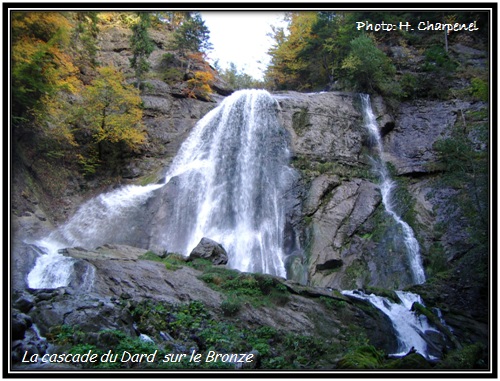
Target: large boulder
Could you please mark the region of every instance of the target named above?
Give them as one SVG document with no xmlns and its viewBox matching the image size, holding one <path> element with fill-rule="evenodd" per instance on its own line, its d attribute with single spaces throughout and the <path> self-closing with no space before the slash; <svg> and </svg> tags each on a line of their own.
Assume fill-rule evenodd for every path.
<svg viewBox="0 0 500 381">
<path fill-rule="evenodd" d="M 226 250 L 218 243 L 208 238 L 204 237 L 200 241 L 198 245 L 192 250 L 189 256 L 189 260 L 200 258 L 209 260 L 215 265 L 224 265 L 228 263 L 228 258 Z"/>
</svg>

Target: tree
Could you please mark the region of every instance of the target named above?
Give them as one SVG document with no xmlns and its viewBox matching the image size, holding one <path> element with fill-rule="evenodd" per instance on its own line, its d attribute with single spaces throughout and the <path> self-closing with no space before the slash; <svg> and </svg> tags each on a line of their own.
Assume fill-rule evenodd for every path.
<svg viewBox="0 0 500 381">
<path fill-rule="evenodd" d="M 390 86 L 397 86 L 391 79 L 395 74 L 395 69 L 390 60 L 381 50 L 376 47 L 374 40 L 366 35 L 363 35 L 351 41 L 351 50 L 349 56 L 343 61 L 342 68 L 346 74 L 346 76 L 355 90 L 371 93 L 376 92 L 387 93 L 391 92 Z"/>
<path fill-rule="evenodd" d="M 108 168 L 117 168 L 124 156 L 138 150 L 145 140 L 145 135 L 142 122 L 142 101 L 139 95 L 139 90 L 132 85 L 126 84 L 123 75 L 112 67 L 102 67 L 97 70 L 97 77 L 88 85 L 81 88 L 78 96 L 63 91 L 53 95 L 46 95 L 42 98 L 44 107 L 35 114 L 37 123 L 43 133 L 44 149 L 46 154 L 52 155 L 56 154 L 71 161 L 77 161 L 82 167 L 85 174 L 93 174 L 99 165 L 105 163 Z"/>
<path fill-rule="evenodd" d="M 200 52 L 205 53 L 213 47 L 209 41 L 209 30 L 202 19 L 200 13 L 192 13 L 194 14 L 189 14 L 179 27 L 178 27 L 174 33 L 171 48 L 179 52 L 184 58 L 188 58 L 188 53 L 193 53 Z M 186 72 L 190 71 L 191 61 L 189 58 L 188 61 Z"/>
<path fill-rule="evenodd" d="M 251 76 L 243 72 L 239 71 L 235 63 L 231 62 L 228 69 L 220 70 L 220 75 L 223 80 L 225 80 L 230 87 L 235 90 L 254 88 L 262 87 L 262 84 Z"/>
<path fill-rule="evenodd" d="M 279 89 L 303 89 L 308 88 L 308 83 L 303 80 L 309 63 L 307 59 L 299 56 L 299 53 L 304 50 L 311 33 L 312 26 L 316 20 L 317 16 L 317 12 L 291 12 L 285 17 L 289 21 L 288 34 L 281 28 L 273 28 L 275 44 L 268 53 L 271 57 L 271 62 L 266 73 L 267 81 L 273 82 L 275 87 Z"/>
<path fill-rule="evenodd" d="M 449 197 L 451 201 L 460 208 L 461 213 L 468 223 L 469 242 L 483 253 L 488 253 L 489 201 L 489 192 L 491 188 L 489 172 L 489 111 L 487 107 L 474 111 L 463 113 L 452 130 L 450 136 L 437 141 L 433 146 L 438 160 L 429 169 L 442 171 L 438 185 L 453 187 L 456 192 Z"/>
<path fill-rule="evenodd" d="M 156 11 L 152 13 L 154 25 L 163 24 L 167 24 L 169 30 L 174 30 L 178 28 L 186 17 L 188 13 L 181 11 Z"/>
<path fill-rule="evenodd" d="M 75 53 L 75 63 L 80 67 L 80 71 L 86 71 L 87 67 L 93 69 L 98 65 L 97 58 L 97 37 L 99 32 L 98 23 L 98 12 L 94 11 L 79 11 L 74 13 L 75 26 L 72 33 L 72 48 Z"/>
<path fill-rule="evenodd" d="M 14 12 L 12 17 L 12 110 L 14 119 L 31 117 L 34 110 L 40 106 L 41 97 L 52 95 L 62 90 L 73 91 L 80 85 L 77 76 L 78 71 L 66 49 L 69 44 L 69 32 L 72 26 L 70 22 L 63 14 L 56 12 Z"/>
<path fill-rule="evenodd" d="M 137 81 L 137 87 L 139 88 L 143 78 L 143 74 L 150 70 L 150 65 L 147 59 L 154 49 L 155 47 L 154 43 L 149 36 L 148 29 L 151 25 L 150 16 L 148 12 L 140 12 L 138 21 L 131 27 L 133 33 L 131 37 L 131 47 L 133 56 L 130 60 L 131 67 L 135 69 Z"/>
<path fill-rule="evenodd" d="M 137 90 L 132 86 L 125 84 L 123 75 L 112 67 L 101 67 L 98 71 L 100 76 L 92 81 L 91 85 L 87 86 L 82 93 L 82 98 L 78 107 L 81 127 L 90 132 L 95 142 L 100 145 L 104 143 L 123 143 L 126 148 L 135 150 L 145 141 L 145 136 L 142 130 L 142 112 L 141 107 L 142 101 Z"/>
</svg>

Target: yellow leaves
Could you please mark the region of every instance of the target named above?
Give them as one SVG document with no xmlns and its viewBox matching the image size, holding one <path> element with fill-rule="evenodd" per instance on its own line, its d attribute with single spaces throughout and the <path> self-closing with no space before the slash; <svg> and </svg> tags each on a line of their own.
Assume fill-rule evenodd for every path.
<svg viewBox="0 0 500 381">
<path fill-rule="evenodd" d="M 43 11 L 37 12 L 24 12 L 21 11 L 12 13 L 12 33 L 15 44 L 17 38 L 27 36 L 32 39 L 47 42 L 52 38 L 57 31 L 62 30 L 67 32 L 72 27 L 70 22 L 61 12 L 47 12 Z M 68 42 L 67 38 L 61 35 L 61 43 L 66 43 Z"/>
<path fill-rule="evenodd" d="M 107 26 L 118 25 L 122 25 L 128 27 L 138 22 L 139 18 L 135 12 L 99 12 L 98 17 L 97 15 L 99 21 L 101 25 Z"/>
<path fill-rule="evenodd" d="M 13 106 L 15 113 L 26 114 L 44 106 L 41 100 L 45 95 L 53 95 L 60 91 L 64 91 L 72 93 L 77 91 L 80 86 L 80 82 L 77 76 L 79 71 L 74 64 L 70 55 L 66 53 L 69 40 L 69 31 L 72 25 L 64 15 L 58 12 L 14 12 L 12 16 L 12 35 L 13 39 L 12 54 Z"/>
<path fill-rule="evenodd" d="M 44 95 L 41 99 L 42 108 L 38 109 L 35 113 L 37 124 L 41 126 L 43 134 L 52 144 L 56 143 L 60 149 L 64 149 L 83 170 L 85 174 L 93 174 L 101 163 L 107 163 L 107 156 L 101 152 L 100 145 L 107 144 L 107 149 L 137 151 L 145 141 L 144 127 L 142 123 L 142 101 L 136 88 L 125 83 L 123 75 L 112 67 L 103 67 L 98 70 L 99 75 L 90 85 L 82 86 L 78 94 L 72 95 L 60 92 L 54 95 Z"/>
<path fill-rule="evenodd" d="M 125 84 L 123 75 L 112 67 L 101 67 L 99 71 L 100 76 L 84 89 L 82 96 L 82 106 L 85 111 L 82 116 L 82 126 L 90 131 L 96 143 L 107 141 L 111 143 L 123 142 L 129 149 L 136 150 L 145 140 L 142 122 L 142 111 L 140 107 L 142 101 L 139 95 L 139 91 L 132 85 Z"/>
<path fill-rule="evenodd" d="M 210 86 L 214 80 L 214 76 L 211 72 L 205 71 L 196 71 L 194 74 L 194 78 L 188 80 L 187 82 L 188 86 L 186 90 L 186 96 L 193 98 L 202 97 L 206 98 L 213 92 Z"/>
<path fill-rule="evenodd" d="M 349 55 L 342 63 L 341 69 L 345 69 L 350 70 L 355 70 L 359 68 L 362 64 L 360 57 L 352 55 Z"/>
<path fill-rule="evenodd" d="M 285 34 L 283 30 L 277 29 L 274 37 L 277 45 L 268 52 L 272 58 L 271 64 L 268 68 L 267 77 L 277 85 L 293 84 L 299 81 L 300 71 L 305 69 L 309 64 L 308 60 L 300 57 L 300 54 L 307 45 L 308 40 L 312 38 L 312 26 L 317 20 L 317 12 L 290 12 L 289 17 L 290 22 L 288 28 L 288 33 Z"/>
</svg>

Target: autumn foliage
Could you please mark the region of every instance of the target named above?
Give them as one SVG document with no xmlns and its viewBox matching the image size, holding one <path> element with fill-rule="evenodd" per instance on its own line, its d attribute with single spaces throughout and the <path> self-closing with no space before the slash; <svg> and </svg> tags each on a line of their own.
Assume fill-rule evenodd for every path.
<svg viewBox="0 0 500 381">
<path fill-rule="evenodd" d="M 52 95 L 60 91 L 74 92 L 79 86 L 78 71 L 66 49 L 69 41 L 70 21 L 60 13 L 54 12 L 14 12 L 12 18 L 12 102 L 14 115 L 18 117 L 31 111 L 38 106 L 43 97 Z"/>
<path fill-rule="evenodd" d="M 85 174 L 94 173 L 100 165 L 113 166 L 122 155 L 138 150 L 145 141 L 145 134 L 142 123 L 142 102 L 138 90 L 126 83 L 122 73 L 112 67 L 96 68 L 93 79 L 85 85 L 80 79 L 81 65 L 93 64 L 93 55 L 85 59 L 75 47 L 89 47 L 92 43 L 92 35 L 86 32 L 84 23 L 91 24 L 90 17 L 82 21 L 81 15 L 67 12 L 14 12 L 12 18 L 12 114 L 15 137 L 19 141 L 37 141 L 37 149 L 42 155 L 80 164 Z"/>
</svg>

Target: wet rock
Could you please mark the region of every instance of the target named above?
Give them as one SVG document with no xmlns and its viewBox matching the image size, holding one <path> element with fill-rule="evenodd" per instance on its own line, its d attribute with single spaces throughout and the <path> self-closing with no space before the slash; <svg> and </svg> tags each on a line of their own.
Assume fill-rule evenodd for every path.
<svg viewBox="0 0 500 381">
<path fill-rule="evenodd" d="M 356 254 L 350 251 L 348 256 L 343 246 L 352 239 L 353 235 L 375 211 L 381 200 L 379 192 L 375 185 L 369 182 L 357 179 L 352 181 L 344 182 L 323 197 L 323 203 L 313 215 L 310 227 L 311 234 L 310 243 L 311 251 L 309 271 L 310 277 L 316 285 L 344 288 L 341 281 L 347 267 L 354 261 L 363 256 L 363 250 L 359 250 Z M 330 268 L 325 263 L 336 263 L 340 271 L 325 273 L 321 272 Z"/>
<path fill-rule="evenodd" d="M 12 363 L 16 363 L 21 362 L 24 356 L 29 357 L 36 354 L 41 355 L 45 354 L 47 350 L 48 346 L 48 341 L 44 338 L 39 336 L 37 328 L 32 324 L 25 332 L 25 334 L 22 340 L 13 340 L 11 346 L 12 350 L 11 355 Z"/>
<path fill-rule="evenodd" d="M 31 327 L 33 323 L 31 317 L 25 314 L 18 312 L 14 312 L 12 315 L 11 327 L 12 331 L 12 340 L 20 340 L 24 338 L 26 330 Z"/>
<path fill-rule="evenodd" d="M 309 215 L 314 214 L 331 191 L 337 186 L 341 184 L 338 176 L 334 175 L 321 175 L 318 177 L 314 178 L 311 184 L 305 201 L 303 207 L 304 214 Z"/>
<path fill-rule="evenodd" d="M 34 267 L 39 256 L 44 254 L 42 250 L 35 245 L 29 244 L 15 240 L 12 242 L 11 257 L 11 272 L 12 288 L 15 290 L 24 290 L 28 286 L 26 277 Z"/>
<path fill-rule="evenodd" d="M 13 308 L 17 309 L 23 313 L 27 313 L 33 308 L 35 301 L 33 295 L 30 294 L 26 292 L 22 292 L 21 294 L 17 294 L 15 293 L 12 295 L 14 300 L 13 305 L 12 303 Z"/>
<path fill-rule="evenodd" d="M 63 255 L 77 259 L 94 260 L 129 260 L 134 261 L 138 259 L 148 250 L 126 245 L 106 244 L 93 250 L 89 250 L 77 247 L 64 249 Z"/>
</svg>

